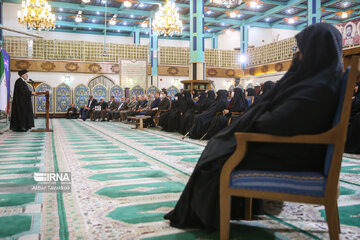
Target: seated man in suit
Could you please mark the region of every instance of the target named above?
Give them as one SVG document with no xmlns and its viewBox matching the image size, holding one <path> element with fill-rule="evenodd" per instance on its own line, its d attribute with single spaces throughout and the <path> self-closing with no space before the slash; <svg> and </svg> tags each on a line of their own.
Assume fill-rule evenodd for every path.
<svg viewBox="0 0 360 240">
<path fill-rule="evenodd" d="M 103 117 L 106 117 L 108 122 L 111 119 L 113 119 L 113 115 L 110 113 L 116 111 L 118 108 L 120 104 L 120 102 L 118 102 L 114 96 L 113 97 L 112 95 L 109 103 L 109 107 L 104 114 L 106 115 Z"/>
<path fill-rule="evenodd" d="M 95 106 L 97 105 L 97 100 L 92 97 L 94 96 L 90 95 L 89 94 L 89 99 L 87 104 L 81 111 L 80 109 L 81 113 L 81 119 L 82 117 L 83 121 L 87 121 L 85 120 L 90 117 L 90 113 L 95 110 Z"/>
<path fill-rule="evenodd" d="M 77 108 L 76 108 L 74 104 L 73 105 L 72 103 L 70 108 L 68 108 L 67 113 L 67 119 L 74 119 L 78 118 Z"/>
<path fill-rule="evenodd" d="M 101 117 L 103 122 L 104 121 L 105 121 L 104 117 L 104 113 L 107 109 L 108 107 L 108 103 L 104 101 L 104 98 L 102 97 L 101 96 L 100 101 L 96 107 L 95 108 L 93 119 L 93 121 L 96 121 L 100 119 Z"/>
<path fill-rule="evenodd" d="M 120 103 L 118 108 L 114 111 L 111 111 L 110 114 L 112 115 L 113 121 L 118 120 L 116 119 L 120 119 L 121 122 L 120 116 L 120 112 L 128 109 L 128 105 L 130 101 L 129 97 L 128 99 L 127 97 L 125 101 L 125 97 L 122 97 L 121 103 Z"/>
<path fill-rule="evenodd" d="M 120 111 L 121 122 L 122 121 L 128 120 L 127 119 L 127 117 L 130 112 L 135 110 L 138 104 L 138 101 L 136 100 L 136 96 L 132 96 L 132 99 L 127 106 L 128 110 L 126 110 Z"/>
<path fill-rule="evenodd" d="M 151 110 L 146 111 L 146 115 L 148 115 L 154 117 L 158 110 L 169 110 L 170 106 L 170 101 L 168 97 L 167 98 L 167 93 L 166 91 L 162 91 L 159 99 L 159 93 L 155 93 L 155 99 L 151 107 Z M 155 124 L 152 118 L 145 120 L 146 124 L 146 125 L 155 126 Z M 158 103 L 156 107 L 152 106 L 157 102 L 158 100 Z"/>
<path fill-rule="evenodd" d="M 145 94 L 141 96 L 141 99 L 138 106 L 135 111 L 130 112 L 128 116 L 143 115 L 144 115 L 146 110 L 147 110 L 148 106 L 148 101 L 146 96 Z"/>
</svg>

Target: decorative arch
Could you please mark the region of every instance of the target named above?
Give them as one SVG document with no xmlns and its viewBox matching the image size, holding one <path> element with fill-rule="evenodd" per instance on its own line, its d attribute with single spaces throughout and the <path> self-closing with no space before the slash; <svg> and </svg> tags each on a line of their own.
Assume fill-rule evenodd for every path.
<svg viewBox="0 0 360 240">
<path fill-rule="evenodd" d="M 172 98 L 178 93 L 180 92 L 178 88 L 174 86 L 170 86 L 167 90 L 168 95 Z"/>
<path fill-rule="evenodd" d="M 132 89 L 131 87 L 130 94 L 131 97 L 135 95 L 135 96 L 142 95 L 144 94 L 144 90 L 141 86 L 138 85 L 134 86 Z"/>
<path fill-rule="evenodd" d="M 153 94 L 154 96 L 155 92 L 160 92 L 160 90 L 155 86 L 151 86 L 146 90 L 146 94 Z"/>
<path fill-rule="evenodd" d="M 83 84 L 79 84 L 79 85 L 75 87 L 73 91 L 74 100 L 75 108 L 76 106 L 78 110 L 79 109 L 87 104 L 88 98 L 90 94 L 90 90 L 87 86 Z"/>
<path fill-rule="evenodd" d="M 110 96 L 114 96 L 119 102 L 121 98 L 122 97 L 124 96 L 124 92 L 123 88 L 118 85 L 113 86 L 110 90 Z"/>
<path fill-rule="evenodd" d="M 72 102 L 71 100 L 72 94 L 70 86 L 64 83 L 62 83 L 55 88 L 55 113 L 66 113 Z"/>
<path fill-rule="evenodd" d="M 96 85 L 100 84 L 104 86 L 105 86 L 106 89 L 109 89 L 115 86 L 115 81 L 110 78 L 103 75 L 99 75 L 89 80 L 88 84 L 89 89 L 93 89 Z"/>
<path fill-rule="evenodd" d="M 49 91 L 49 113 L 54 113 L 53 102 L 54 104 L 53 97 L 53 92 L 51 86 L 45 83 L 42 83 L 35 88 L 36 92 L 44 92 Z M 44 95 L 37 95 L 39 96 L 35 96 L 35 112 L 38 113 L 46 113 L 46 96 Z"/>
<path fill-rule="evenodd" d="M 100 101 L 100 98 L 104 98 L 105 101 L 107 101 L 108 97 L 108 93 L 107 89 L 104 85 L 100 84 L 98 84 L 91 89 L 91 93 L 96 100 Z"/>
</svg>

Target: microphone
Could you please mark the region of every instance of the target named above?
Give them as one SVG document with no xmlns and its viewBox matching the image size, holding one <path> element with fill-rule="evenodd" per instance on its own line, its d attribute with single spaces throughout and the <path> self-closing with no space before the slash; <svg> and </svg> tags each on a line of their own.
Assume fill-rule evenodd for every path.
<svg viewBox="0 0 360 240">
<path fill-rule="evenodd" d="M 28 81 L 32 82 L 33 83 L 35 82 L 31 79 L 28 79 Z"/>
</svg>

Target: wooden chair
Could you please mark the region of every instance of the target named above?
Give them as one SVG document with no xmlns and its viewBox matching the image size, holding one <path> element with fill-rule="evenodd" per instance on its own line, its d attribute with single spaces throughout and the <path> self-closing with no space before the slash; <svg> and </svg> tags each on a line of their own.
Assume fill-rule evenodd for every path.
<svg viewBox="0 0 360 240">
<path fill-rule="evenodd" d="M 159 122 L 161 113 L 169 111 L 167 110 L 157 110 L 156 114 L 155 114 L 153 119 L 155 124 L 155 127 L 157 127 Z"/>
<path fill-rule="evenodd" d="M 347 80 L 348 71 L 343 77 L 340 90 L 341 95 L 332 128 L 324 133 L 311 135 L 301 135 L 289 137 L 275 136 L 267 134 L 251 133 L 235 133 L 237 143 L 237 147 L 235 151 L 225 164 L 222 170 L 220 178 L 220 235 L 222 240 L 229 239 L 231 204 L 231 196 L 245 197 L 245 219 L 250 220 L 252 215 L 251 211 L 252 207 L 252 198 L 266 199 L 271 200 L 300 202 L 304 203 L 324 205 L 329 229 L 330 239 L 334 240 L 339 238 L 340 229 L 338 208 L 337 203 L 337 195 L 340 171 L 351 107 L 354 86 L 358 70 L 360 70 L 359 62 L 360 56 L 353 56 L 351 60 L 351 69 Z M 290 143 L 317 144 L 327 144 L 328 146 L 323 173 L 309 172 L 283 172 L 261 171 L 237 171 L 233 172 L 234 168 L 239 164 L 245 155 L 248 142 Z M 282 183 L 287 184 L 287 186 L 280 184 Z"/>
<path fill-rule="evenodd" d="M 254 96 L 250 96 L 246 97 L 246 99 L 248 102 L 248 106 L 250 107 L 254 102 Z"/>
</svg>

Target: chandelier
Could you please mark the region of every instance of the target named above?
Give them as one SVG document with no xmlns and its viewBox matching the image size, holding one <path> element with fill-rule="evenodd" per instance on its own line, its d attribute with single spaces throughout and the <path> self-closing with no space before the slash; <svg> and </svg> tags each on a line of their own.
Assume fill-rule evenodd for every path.
<svg viewBox="0 0 360 240">
<path fill-rule="evenodd" d="M 170 1 L 171 0 L 166 0 L 166 2 L 164 6 L 160 5 L 159 10 L 155 15 L 154 21 L 152 25 L 153 31 L 157 33 L 159 35 L 169 36 L 173 36 L 175 32 L 177 35 L 182 33 L 183 26 L 176 8 L 175 3 Z"/>
<path fill-rule="evenodd" d="M 31 29 L 42 31 L 40 30 L 53 30 L 55 27 L 55 15 L 51 11 L 51 7 L 46 0 L 27 0 L 22 2 L 22 10 L 18 12 L 18 22 L 22 24 Z"/>
<path fill-rule="evenodd" d="M 242 0 L 210 0 L 210 3 L 218 5 L 223 5 L 227 7 L 228 8 L 232 7 L 231 6 L 231 5 L 236 4 L 238 5 L 242 3 Z"/>
</svg>

